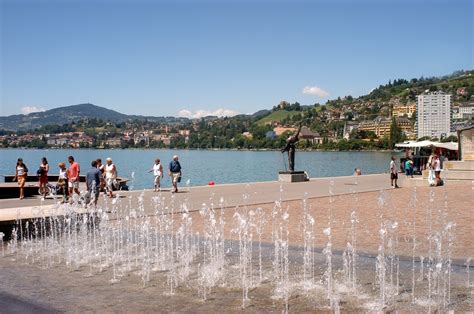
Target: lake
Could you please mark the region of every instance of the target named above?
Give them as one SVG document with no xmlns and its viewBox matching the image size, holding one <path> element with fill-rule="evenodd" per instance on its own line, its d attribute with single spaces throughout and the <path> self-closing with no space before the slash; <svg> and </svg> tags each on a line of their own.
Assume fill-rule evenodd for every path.
<svg viewBox="0 0 474 314">
<path fill-rule="evenodd" d="M 57 165 L 60 161 L 67 162 L 68 155 L 73 155 L 80 164 L 81 168 L 81 174 L 85 175 L 89 168 L 91 160 L 100 158 L 105 162 L 106 157 L 111 157 L 116 165 L 120 176 L 130 178 L 129 186 L 133 189 L 153 188 L 153 175 L 147 171 L 152 167 L 155 158 L 160 158 L 165 169 L 164 187 L 170 187 L 170 178 L 166 176 L 168 164 L 174 154 L 178 154 L 183 170 L 183 178 L 182 185 L 189 181 L 190 186 L 205 185 L 211 180 L 218 184 L 266 181 L 273 181 L 278 179 L 278 171 L 285 170 L 284 161 L 287 167 L 287 155 L 282 154 L 278 151 L 229 151 L 149 149 L 145 150 L 134 149 L 124 150 L 65 149 L 51 150 L 17 149 L 1 149 L 0 154 L 0 175 L 10 175 L 14 173 L 17 158 L 22 157 L 29 169 L 30 175 L 35 174 L 42 157 L 46 157 L 50 165 L 50 173 L 55 174 L 59 171 Z M 354 174 L 354 168 L 360 168 L 363 174 L 370 174 L 387 172 L 390 158 L 393 153 L 389 152 L 296 152 L 295 170 L 306 170 L 311 177 L 346 176 Z"/>
</svg>

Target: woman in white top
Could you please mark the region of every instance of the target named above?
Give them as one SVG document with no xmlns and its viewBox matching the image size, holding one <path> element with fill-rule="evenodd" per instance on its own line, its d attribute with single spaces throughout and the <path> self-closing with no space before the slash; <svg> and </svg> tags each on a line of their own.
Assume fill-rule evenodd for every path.
<svg viewBox="0 0 474 314">
<path fill-rule="evenodd" d="M 108 189 L 109 197 L 112 198 L 113 196 L 113 192 L 112 194 L 114 183 L 116 182 L 117 174 L 117 170 L 115 166 L 112 162 L 112 160 L 110 157 L 106 159 L 106 163 L 104 173 L 106 181 L 107 191 Z"/>
<path fill-rule="evenodd" d="M 435 171 L 433 165 L 434 167 L 434 160 L 435 156 L 434 152 L 432 152 L 429 157 L 428 160 L 426 167 L 428 170 L 428 182 L 430 186 L 432 186 L 436 185 Z"/>
<path fill-rule="evenodd" d="M 160 162 L 160 159 L 156 159 L 152 169 L 149 170 L 149 172 L 153 172 L 154 174 L 154 190 L 156 193 L 157 189 L 160 189 L 161 183 L 161 178 L 163 178 L 163 168 Z"/>
<path fill-rule="evenodd" d="M 16 166 L 15 176 L 14 180 L 17 180 L 20 191 L 20 200 L 24 199 L 24 186 L 26 181 L 28 170 L 27 166 L 24 164 L 22 158 L 18 158 Z"/>
<path fill-rule="evenodd" d="M 435 155 L 434 158 L 433 163 L 433 167 L 435 175 L 435 185 L 437 186 L 441 185 L 441 181 L 442 181 L 440 176 L 441 170 L 441 163 L 438 155 Z"/>
<path fill-rule="evenodd" d="M 62 195 L 63 197 L 62 203 L 66 203 L 68 199 L 68 172 L 66 166 L 64 162 L 60 162 L 58 165 L 59 169 L 59 173 L 57 186 L 59 187 L 58 193 Z"/>
</svg>

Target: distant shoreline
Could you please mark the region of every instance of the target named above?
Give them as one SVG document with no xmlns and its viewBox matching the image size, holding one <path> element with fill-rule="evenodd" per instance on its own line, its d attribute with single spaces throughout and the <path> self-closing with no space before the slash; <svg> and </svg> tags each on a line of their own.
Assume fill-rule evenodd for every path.
<svg viewBox="0 0 474 314">
<path fill-rule="evenodd" d="M 51 150 L 72 150 L 76 151 L 99 150 L 171 150 L 206 151 L 248 151 L 257 152 L 276 151 L 280 151 L 280 149 L 247 149 L 225 148 L 211 148 L 207 149 L 193 148 L 122 148 L 69 148 L 33 148 L 21 147 L 13 148 L 9 147 L 5 148 L 1 147 L 0 150 L 40 150 L 44 151 Z M 389 153 L 387 152 L 397 153 L 402 152 L 398 150 L 386 149 L 372 149 L 350 150 L 341 150 L 333 149 L 335 150 L 323 149 L 300 149 L 296 152 L 362 152 L 380 152 Z"/>
</svg>

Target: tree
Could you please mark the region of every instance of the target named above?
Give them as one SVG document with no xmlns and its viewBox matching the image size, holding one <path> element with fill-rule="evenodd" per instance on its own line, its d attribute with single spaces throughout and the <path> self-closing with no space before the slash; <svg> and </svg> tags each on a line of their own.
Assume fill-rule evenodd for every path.
<svg viewBox="0 0 474 314">
<path fill-rule="evenodd" d="M 394 148 L 396 143 L 401 142 L 403 139 L 403 133 L 399 126 L 398 126 L 397 122 L 395 118 L 392 118 L 392 122 L 390 130 L 390 148 Z"/>
<path fill-rule="evenodd" d="M 442 139 L 441 142 L 458 142 L 458 137 L 455 135 L 451 135 L 447 137 Z"/>
</svg>

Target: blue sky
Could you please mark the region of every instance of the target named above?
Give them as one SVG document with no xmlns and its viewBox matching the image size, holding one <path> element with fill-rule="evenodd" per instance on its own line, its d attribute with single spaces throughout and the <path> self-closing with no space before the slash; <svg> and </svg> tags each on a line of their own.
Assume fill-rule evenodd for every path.
<svg viewBox="0 0 474 314">
<path fill-rule="evenodd" d="M 1 0 L 1 116 L 88 102 L 129 114 L 198 116 L 209 113 L 250 113 L 275 105 L 282 100 L 308 105 L 347 95 L 360 96 L 390 79 L 445 75 L 458 69 L 473 69 L 473 0 L 421 1 L 192 1 L 165 2 L 161 1 L 18 1 Z"/>
</svg>

